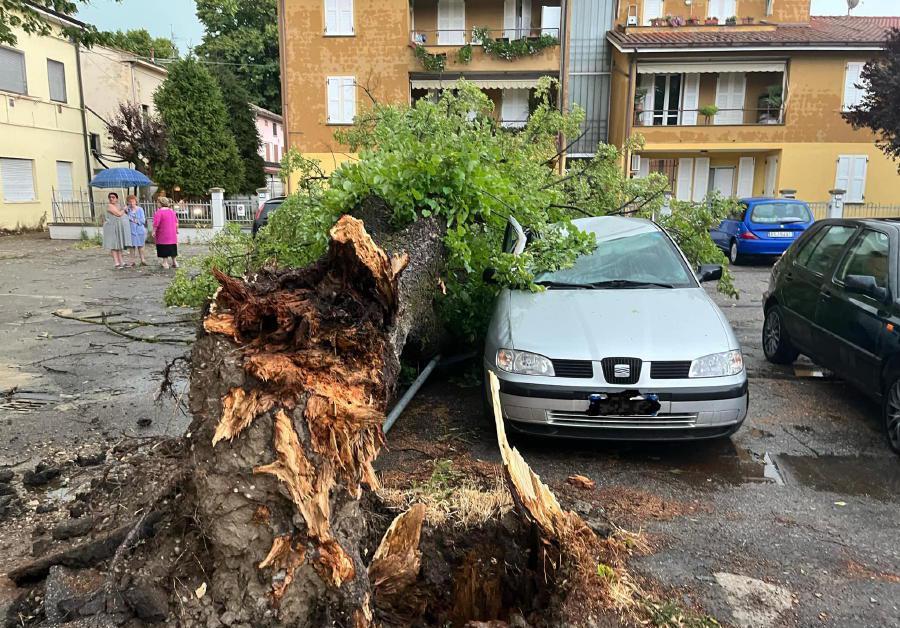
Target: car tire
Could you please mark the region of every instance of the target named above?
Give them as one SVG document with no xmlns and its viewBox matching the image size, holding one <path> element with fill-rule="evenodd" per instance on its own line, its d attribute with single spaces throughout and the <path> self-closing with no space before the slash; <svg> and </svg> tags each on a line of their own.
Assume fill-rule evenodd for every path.
<svg viewBox="0 0 900 628">
<path fill-rule="evenodd" d="M 738 245 L 736 240 L 732 239 L 729 246 L 728 253 L 728 259 L 732 265 L 738 265 L 742 262 L 742 257 L 738 251 Z"/>
<path fill-rule="evenodd" d="M 889 379 L 888 384 L 885 391 L 882 412 L 884 432 L 888 445 L 896 454 L 900 455 L 900 372 L 895 372 Z"/>
<path fill-rule="evenodd" d="M 768 361 L 775 364 L 786 365 L 791 364 L 797 359 L 799 352 L 791 343 L 784 325 L 783 313 L 778 305 L 774 305 L 766 311 L 762 334 L 762 343 L 765 356 Z"/>
</svg>

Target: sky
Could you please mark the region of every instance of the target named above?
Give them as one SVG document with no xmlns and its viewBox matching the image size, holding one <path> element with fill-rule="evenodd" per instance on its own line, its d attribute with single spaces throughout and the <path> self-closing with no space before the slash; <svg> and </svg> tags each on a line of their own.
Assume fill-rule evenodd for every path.
<svg viewBox="0 0 900 628">
<path fill-rule="evenodd" d="M 118 2 L 114 0 L 89 0 L 84 3 L 80 3 L 77 18 L 94 25 L 100 30 L 106 31 L 125 30 L 145 28 L 154 36 L 174 37 L 174 41 L 181 52 L 185 53 L 190 48 L 198 45 L 202 42 L 203 26 L 196 17 L 194 0 L 122 0 Z"/>
<path fill-rule="evenodd" d="M 887 16 L 896 16 L 900 15 L 900 2 L 897 0 L 861 0 L 859 6 L 852 11 L 852 15 Z M 815 15 L 846 15 L 847 11 L 847 4 L 846 0 L 812 0 L 811 13 Z"/>
</svg>

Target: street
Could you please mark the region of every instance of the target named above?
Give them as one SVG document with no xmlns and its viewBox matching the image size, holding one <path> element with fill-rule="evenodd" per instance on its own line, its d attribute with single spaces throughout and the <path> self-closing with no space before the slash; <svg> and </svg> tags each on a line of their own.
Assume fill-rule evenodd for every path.
<svg viewBox="0 0 900 628">
<path fill-rule="evenodd" d="M 740 337 L 750 378 L 750 417 L 730 441 L 647 446 L 527 439 L 513 442 L 569 509 L 644 534 L 652 551 L 632 559 L 632 568 L 666 598 L 730 624 L 745 626 L 900 626 L 900 550 L 896 541 L 900 508 L 900 460 L 889 451 L 879 430 L 877 405 L 836 379 L 797 375 L 793 369 L 768 365 L 759 346 L 762 317 L 760 301 L 771 268 L 761 263 L 734 269 L 740 300 L 716 297 Z M 34 236 L 0 238 L 0 465 L 22 471 L 47 456 L 68 457 L 78 448 L 150 435 L 182 433 L 188 420 L 171 398 L 154 401 L 165 365 L 185 352 L 195 329 L 194 311 L 163 308 L 162 293 L 170 275 L 154 267 L 114 272 L 105 251 Z M 433 466 L 446 458 L 461 467 L 498 462 L 494 437 L 481 415 L 480 391 L 470 366 L 439 370 L 399 419 L 376 466 L 387 479 Z M 565 482 L 572 473 L 586 476 L 598 483 L 595 490 L 576 489 Z M 0 551 L 13 553 L 10 535 Z M 184 392 L 184 379 L 176 381 L 176 394 Z M 115 330 L 152 341 L 136 341 Z M 29 531 L 17 529 L 26 545 Z"/>
</svg>

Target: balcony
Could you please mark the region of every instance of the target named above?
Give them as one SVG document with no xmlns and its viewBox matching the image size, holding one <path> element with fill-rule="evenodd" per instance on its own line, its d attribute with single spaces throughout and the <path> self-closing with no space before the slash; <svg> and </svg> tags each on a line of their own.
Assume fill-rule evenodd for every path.
<svg viewBox="0 0 900 628">
<path fill-rule="evenodd" d="M 786 110 L 784 106 L 753 109 L 748 108 L 726 109 L 718 109 L 714 112 L 704 109 L 656 109 L 648 111 L 639 110 L 635 111 L 633 123 L 634 128 L 645 127 L 698 127 L 721 126 L 758 126 L 781 125 L 785 124 L 785 114 Z"/>
</svg>

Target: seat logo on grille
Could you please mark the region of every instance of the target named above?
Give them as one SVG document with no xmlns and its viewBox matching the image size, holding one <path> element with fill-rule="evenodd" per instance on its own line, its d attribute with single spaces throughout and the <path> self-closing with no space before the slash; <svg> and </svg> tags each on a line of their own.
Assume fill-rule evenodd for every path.
<svg viewBox="0 0 900 628">
<path fill-rule="evenodd" d="M 630 365 L 626 364 L 615 364 L 613 369 L 614 377 L 617 379 L 625 379 L 631 377 L 631 369 Z"/>
</svg>

